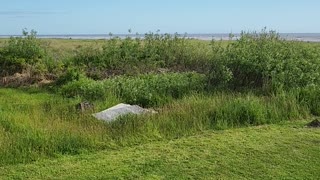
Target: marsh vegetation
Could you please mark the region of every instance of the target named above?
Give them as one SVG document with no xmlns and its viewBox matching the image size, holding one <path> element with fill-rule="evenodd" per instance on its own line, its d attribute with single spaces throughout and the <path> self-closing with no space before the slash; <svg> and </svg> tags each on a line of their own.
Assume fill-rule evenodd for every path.
<svg viewBox="0 0 320 180">
<path fill-rule="evenodd" d="M 277 124 L 285 121 L 310 119 L 320 115 L 320 45 L 281 39 L 276 32 L 264 29 L 260 32 L 243 32 L 240 39 L 233 41 L 203 41 L 191 40 L 178 35 L 152 33 L 146 34 L 144 38 L 129 38 L 122 39 L 115 37 L 108 40 L 87 41 L 65 40 L 48 40 L 38 39 L 35 31 L 25 32 L 23 37 L 13 37 L 1 43 L 0 54 L 0 75 L 2 79 L 0 93 L 0 165 L 27 163 L 44 158 L 54 158 L 63 155 L 73 155 L 105 150 L 112 150 L 155 142 L 163 142 L 199 134 L 211 130 L 219 130 L 268 124 Z M 89 101 L 93 103 L 96 111 L 105 109 L 121 102 L 139 105 L 148 108 L 156 109 L 159 113 L 150 115 L 136 116 L 131 115 L 123 117 L 112 123 L 100 122 L 93 118 L 90 111 L 80 113 L 73 107 L 81 101 Z M 319 131 L 315 131 L 314 136 L 319 136 Z"/>
</svg>

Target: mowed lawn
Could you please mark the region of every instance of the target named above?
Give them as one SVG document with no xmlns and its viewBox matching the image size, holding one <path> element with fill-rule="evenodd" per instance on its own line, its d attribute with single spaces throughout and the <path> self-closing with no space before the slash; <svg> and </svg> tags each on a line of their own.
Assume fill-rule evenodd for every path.
<svg viewBox="0 0 320 180">
<path fill-rule="evenodd" d="M 62 156 L 56 159 L 43 159 L 34 163 L 13 165 L 0 167 L 0 179 L 234 179 L 320 179 L 320 128 L 308 128 L 304 126 L 309 121 L 300 121 L 288 122 L 280 124 L 241 128 L 221 131 L 206 131 L 194 136 L 187 137 L 170 141 L 165 141 L 153 142 L 141 145 L 103 151 L 94 154 L 89 153 L 73 156 Z"/>
</svg>

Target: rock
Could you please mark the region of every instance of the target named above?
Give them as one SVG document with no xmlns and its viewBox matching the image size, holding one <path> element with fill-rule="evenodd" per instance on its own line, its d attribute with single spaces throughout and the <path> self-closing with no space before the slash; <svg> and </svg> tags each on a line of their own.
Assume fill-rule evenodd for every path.
<svg viewBox="0 0 320 180">
<path fill-rule="evenodd" d="M 91 103 L 86 101 L 84 102 L 79 103 L 76 105 L 76 109 L 83 112 L 89 110 L 94 110 L 94 105 Z"/>
<path fill-rule="evenodd" d="M 166 68 L 158 68 L 158 72 L 161 73 L 168 73 L 170 70 Z"/>
<path fill-rule="evenodd" d="M 97 119 L 109 122 L 116 120 L 119 116 L 121 116 L 129 114 L 135 114 L 139 115 L 140 114 L 151 113 L 155 113 L 155 111 L 149 110 L 136 105 L 132 105 L 126 104 L 121 103 L 108 109 L 98 113 L 92 115 Z"/>
<path fill-rule="evenodd" d="M 313 127 L 318 128 L 320 127 L 320 121 L 317 119 L 314 120 L 306 125 L 309 127 Z"/>
</svg>

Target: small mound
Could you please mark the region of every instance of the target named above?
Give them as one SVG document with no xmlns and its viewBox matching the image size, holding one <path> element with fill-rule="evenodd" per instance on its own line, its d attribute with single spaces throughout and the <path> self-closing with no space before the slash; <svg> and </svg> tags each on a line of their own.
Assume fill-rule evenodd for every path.
<svg viewBox="0 0 320 180">
<path fill-rule="evenodd" d="M 320 121 L 317 119 L 314 120 L 306 125 L 309 127 L 318 128 L 320 127 Z"/>
</svg>

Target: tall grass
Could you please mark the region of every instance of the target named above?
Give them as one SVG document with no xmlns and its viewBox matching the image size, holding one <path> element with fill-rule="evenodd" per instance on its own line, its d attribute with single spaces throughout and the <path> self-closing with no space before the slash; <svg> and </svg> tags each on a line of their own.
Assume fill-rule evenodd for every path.
<svg viewBox="0 0 320 180">
<path fill-rule="evenodd" d="M 36 160 L 45 157 L 55 157 L 61 154 L 77 154 L 82 152 L 95 151 L 101 149 L 116 148 L 138 144 L 156 140 L 160 140 L 173 139 L 211 129 L 224 129 L 228 128 L 280 122 L 286 120 L 306 118 L 309 117 L 308 107 L 302 104 L 293 96 L 285 94 L 268 97 L 261 97 L 251 94 L 244 94 L 216 93 L 212 95 L 195 95 L 188 96 L 157 109 L 158 113 L 140 116 L 131 115 L 123 117 L 112 123 L 106 123 L 97 121 L 88 113 L 80 113 L 76 111 L 74 105 L 78 100 L 63 99 L 60 96 L 43 93 L 27 93 L 19 90 L 5 89 L 0 89 L 0 108 L 1 106 L 0 117 L 0 164 L 24 163 Z M 97 106 L 97 110 L 106 108 L 114 104 L 103 103 Z"/>
<path fill-rule="evenodd" d="M 7 163 L 26 162 L 38 159 L 42 157 L 54 157 L 59 154 L 74 154 L 78 153 L 82 150 L 90 150 L 99 148 L 98 147 L 92 134 L 100 130 L 98 123 L 83 116 L 90 116 L 77 113 L 74 107 L 76 101 L 63 99 L 61 97 L 43 93 L 30 94 L 17 90 L 5 89 L 1 89 L 1 101 L 0 106 L 2 110 L 0 113 L 0 124 L 2 135 L 0 138 L 1 143 L 0 154 L 1 164 Z M 95 124 L 96 129 L 90 129 Z"/>
<path fill-rule="evenodd" d="M 88 100 L 94 100 L 110 98 L 112 94 L 124 102 L 132 104 L 138 104 L 145 107 L 156 106 L 162 105 L 174 99 L 180 98 L 184 95 L 194 92 L 199 92 L 204 91 L 206 79 L 205 75 L 192 72 L 186 73 L 176 73 L 154 74 L 150 74 L 140 75 L 132 77 L 128 76 L 120 76 L 102 81 L 96 81 L 85 78 L 70 82 L 61 87 L 60 93 L 67 97 L 79 97 Z"/>
</svg>

